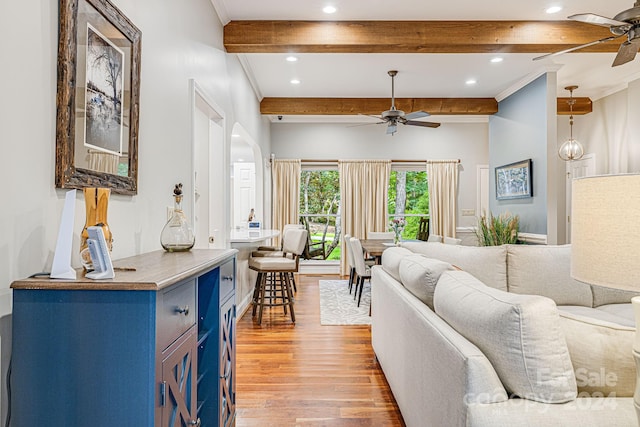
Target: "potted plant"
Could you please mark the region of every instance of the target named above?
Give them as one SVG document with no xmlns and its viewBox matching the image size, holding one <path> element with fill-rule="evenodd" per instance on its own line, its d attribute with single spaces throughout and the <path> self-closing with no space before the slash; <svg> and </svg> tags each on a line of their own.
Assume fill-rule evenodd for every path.
<svg viewBox="0 0 640 427">
<path fill-rule="evenodd" d="M 489 217 L 482 215 L 478 220 L 478 226 L 476 231 L 478 242 L 480 246 L 496 246 L 506 244 L 514 244 L 518 242 L 519 224 L 519 216 L 505 212 L 495 216 L 489 212 Z"/>
</svg>

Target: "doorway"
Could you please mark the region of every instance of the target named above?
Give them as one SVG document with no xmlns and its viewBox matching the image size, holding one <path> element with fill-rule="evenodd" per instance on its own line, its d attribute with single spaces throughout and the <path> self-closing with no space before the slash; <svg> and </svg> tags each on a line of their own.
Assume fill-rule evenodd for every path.
<svg viewBox="0 0 640 427">
<path fill-rule="evenodd" d="M 566 220 L 566 242 L 571 244 L 571 213 L 572 191 L 572 183 L 573 179 L 589 176 L 592 176 L 596 174 L 596 161 L 595 154 L 585 154 L 581 159 L 567 162 L 566 169 L 566 211 L 567 215 Z"/>
<path fill-rule="evenodd" d="M 225 237 L 226 233 L 225 224 L 226 213 L 224 208 L 225 192 L 225 185 L 213 185 L 225 181 L 225 171 L 224 115 L 222 111 L 207 95 L 194 80 L 191 80 L 192 112 L 192 157 L 193 167 L 192 186 L 193 192 L 192 221 L 195 237 L 195 248 L 222 248 L 226 246 Z"/>
</svg>

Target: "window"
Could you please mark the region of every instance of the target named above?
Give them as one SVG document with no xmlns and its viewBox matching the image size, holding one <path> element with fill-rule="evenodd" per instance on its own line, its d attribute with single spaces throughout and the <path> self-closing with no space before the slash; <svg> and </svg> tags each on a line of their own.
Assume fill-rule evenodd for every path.
<svg viewBox="0 0 640 427">
<path fill-rule="evenodd" d="M 388 194 L 388 215 L 390 220 L 397 217 L 404 217 L 406 221 L 406 225 L 401 236 L 405 239 L 415 239 L 417 234 L 420 220 L 423 217 L 429 217 L 429 198 L 426 171 L 408 170 L 404 169 L 392 169 L 390 179 Z"/>
<path fill-rule="evenodd" d="M 308 228 L 312 242 L 305 254 L 305 259 L 316 259 L 339 260 L 341 251 L 340 245 L 341 235 L 341 230 L 339 213 L 340 201 L 339 172 L 336 168 L 317 170 L 302 168 L 300 186 L 300 221 Z"/>
</svg>

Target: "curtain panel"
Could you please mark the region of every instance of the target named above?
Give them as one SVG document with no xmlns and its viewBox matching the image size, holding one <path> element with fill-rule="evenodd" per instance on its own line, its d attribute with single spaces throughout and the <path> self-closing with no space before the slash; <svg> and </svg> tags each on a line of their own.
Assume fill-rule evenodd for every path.
<svg viewBox="0 0 640 427">
<path fill-rule="evenodd" d="M 282 231 L 285 224 L 299 224 L 299 218 L 300 177 L 301 173 L 301 161 L 298 159 L 274 159 L 272 165 L 272 186 L 273 190 L 272 201 L 272 228 Z M 280 246 L 281 235 L 273 241 L 276 246 Z"/>
<path fill-rule="evenodd" d="M 426 168 L 429 192 L 430 234 L 439 235 L 445 237 L 456 237 L 457 217 L 457 199 L 459 160 L 438 160 L 436 161 L 427 161 Z"/>
<path fill-rule="evenodd" d="M 340 189 L 341 193 L 341 214 L 342 236 L 347 234 L 360 239 L 365 239 L 369 231 L 385 231 L 387 227 L 387 215 L 388 187 L 391 169 L 391 160 L 349 160 L 347 161 L 339 161 Z M 347 252 L 343 250 L 341 260 L 341 275 L 348 275 Z M 343 241 L 342 248 L 346 247 Z"/>
</svg>

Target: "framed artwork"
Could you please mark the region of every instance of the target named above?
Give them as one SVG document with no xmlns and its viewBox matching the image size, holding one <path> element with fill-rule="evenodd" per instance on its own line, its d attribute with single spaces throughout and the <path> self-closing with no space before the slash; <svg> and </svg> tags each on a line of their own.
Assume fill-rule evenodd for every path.
<svg viewBox="0 0 640 427">
<path fill-rule="evenodd" d="M 532 178 L 532 164 L 531 159 L 525 160 L 505 165 L 495 168 L 496 198 L 499 200 L 524 198 L 533 197 Z"/>
<path fill-rule="evenodd" d="M 140 81 L 141 33 L 122 12 L 107 0 L 59 0 L 60 8 L 58 62 L 56 142 L 56 188 L 106 187 L 119 194 L 137 194 L 139 93 Z"/>
</svg>

